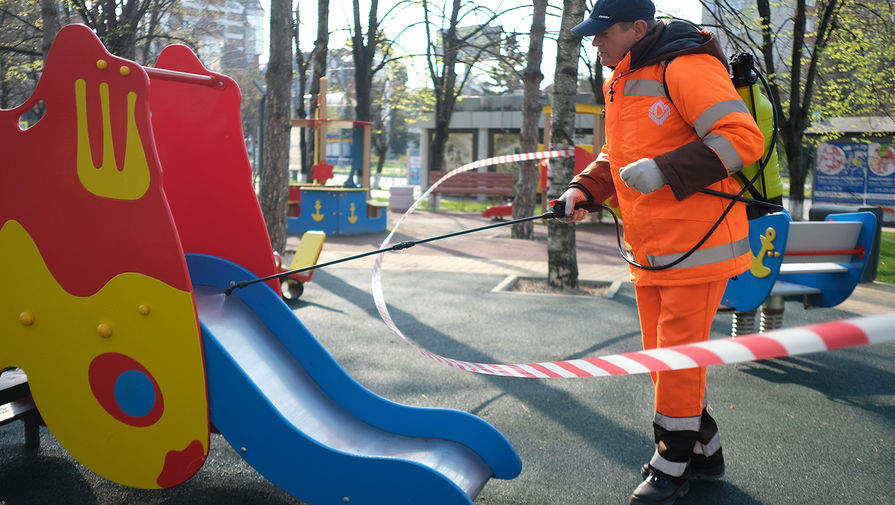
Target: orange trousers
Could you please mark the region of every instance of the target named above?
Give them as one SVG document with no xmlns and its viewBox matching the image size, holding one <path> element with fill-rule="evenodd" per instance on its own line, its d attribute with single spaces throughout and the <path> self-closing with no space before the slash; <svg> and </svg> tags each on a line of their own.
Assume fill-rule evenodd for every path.
<svg viewBox="0 0 895 505">
<path fill-rule="evenodd" d="M 636 297 L 642 334 L 643 349 L 652 349 L 704 341 L 708 339 L 713 319 L 721 301 L 727 283 L 727 279 L 705 283 L 680 286 L 636 286 Z M 702 367 L 693 369 L 655 372 L 651 374 L 655 390 L 655 411 L 667 417 L 692 417 L 701 415 L 704 402 L 706 369 Z"/>
</svg>

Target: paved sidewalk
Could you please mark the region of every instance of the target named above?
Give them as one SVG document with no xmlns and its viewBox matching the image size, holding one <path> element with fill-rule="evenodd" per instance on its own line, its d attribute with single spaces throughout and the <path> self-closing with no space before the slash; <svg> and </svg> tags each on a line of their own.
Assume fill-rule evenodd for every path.
<svg viewBox="0 0 895 505">
<path fill-rule="evenodd" d="M 510 239 L 510 226 L 501 227 L 423 244 L 404 250 L 385 253 L 382 270 L 423 270 L 443 272 L 531 276 L 547 276 L 547 228 L 542 220 L 534 223 L 535 239 L 530 241 Z M 578 225 L 577 233 L 579 278 L 583 280 L 628 280 L 628 268 L 618 255 L 614 225 L 607 223 Z M 472 213 L 416 211 L 401 225 L 391 244 L 408 240 L 416 240 L 493 224 L 499 223 Z M 377 249 L 402 215 L 389 211 L 389 229 L 383 233 L 348 236 L 327 237 L 318 263 L 322 263 Z M 363 259 L 336 265 L 330 268 L 372 268 L 374 255 Z M 291 236 L 287 243 L 287 252 L 293 251 L 299 242 L 299 236 Z"/>
</svg>

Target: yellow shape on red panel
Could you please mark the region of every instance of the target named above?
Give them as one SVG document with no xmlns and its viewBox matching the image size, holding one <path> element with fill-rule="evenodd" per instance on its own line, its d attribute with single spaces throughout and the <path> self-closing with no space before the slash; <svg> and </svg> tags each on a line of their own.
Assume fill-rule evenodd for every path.
<svg viewBox="0 0 895 505">
<path fill-rule="evenodd" d="M 102 121 L 102 163 L 99 168 L 94 165 L 89 138 L 87 115 L 86 83 L 83 78 L 75 81 L 77 129 L 77 170 L 80 181 L 87 190 L 98 196 L 126 200 L 137 200 L 147 192 L 150 182 L 150 173 L 145 153 L 135 119 L 135 107 L 137 96 L 134 92 L 127 93 L 127 119 L 124 164 L 119 170 L 115 157 L 109 98 L 109 84 L 103 81 L 99 86 Z"/>
<path fill-rule="evenodd" d="M 45 422 L 56 438 L 74 457 L 101 476 L 126 485 L 143 488 L 169 487 L 185 480 L 203 464 L 209 448 L 209 425 L 204 363 L 192 295 L 153 278 L 133 272 L 118 274 L 93 295 L 82 297 L 70 295 L 54 279 L 29 233 L 17 221 L 9 220 L 0 227 L 0 278 L 4 279 L 4 289 L 0 291 L 0 367 L 17 366 L 26 371 L 34 399 Z"/>
</svg>

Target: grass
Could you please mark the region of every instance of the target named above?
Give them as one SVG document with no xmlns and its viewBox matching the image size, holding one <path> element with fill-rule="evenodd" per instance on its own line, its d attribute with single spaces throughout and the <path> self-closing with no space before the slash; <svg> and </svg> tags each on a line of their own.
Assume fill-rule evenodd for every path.
<svg viewBox="0 0 895 505">
<path fill-rule="evenodd" d="M 438 209 L 441 211 L 453 211 L 477 213 L 482 213 L 486 208 L 498 203 L 482 203 L 475 200 L 466 199 L 452 200 L 454 199 L 441 198 L 438 205 Z"/>
<path fill-rule="evenodd" d="M 895 284 L 895 232 L 883 231 L 881 235 L 879 254 L 879 262 L 876 280 L 882 282 Z"/>
<path fill-rule="evenodd" d="M 454 199 L 442 198 L 439 203 L 439 211 L 447 211 L 475 213 L 479 214 L 489 207 L 497 205 L 503 205 L 507 203 L 505 200 L 497 198 L 489 198 L 485 204 L 474 199 Z M 537 204 L 532 215 L 537 215 L 543 212 L 540 204 Z M 507 217 L 504 219 L 512 219 L 512 217 Z M 432 207 L 425 207 L 430 210 Z"/>
<path fill-rule="evenodd" d="M 505 204 L 506 202 L 502 199 L 493 198 L 484 203 L 480 202 L 476 199 L 452 198 L 443 198 L 439 201 L 439 211 L 452 212 L 463 212 L 479 214 L 491 206 Z M 543 212 L 540 204 L 537 204 L 532 215 L 540 214 Z M 389 201 L 388 197 L 374 197 L 371 199 L 381 201 Z M 431 210 L 430 206 L 424 204 L 421 209 Z"/>
<path fill-rule="evenodd" d="M 407 177 L 407 167 L 402 164 L 394 162 L 388 162 L 383 166 L 382 177 Z M 333 169 L 334 174 L 348 174 L 351 170 L 351 165 L 336 165 Z M 371 171 L 375 171 L 375 163 L 371 163 Z"/>
</svg>

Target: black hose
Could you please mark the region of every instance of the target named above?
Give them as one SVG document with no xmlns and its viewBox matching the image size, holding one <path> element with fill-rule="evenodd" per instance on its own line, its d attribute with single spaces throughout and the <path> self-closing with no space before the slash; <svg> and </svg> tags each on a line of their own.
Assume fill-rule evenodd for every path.
<svg viewBox="0 0 895 505">
<path fill-rule="evenodd" d="M 674 267 L 684 261 L 699 249 L 710 237 L 723 221 L 738 201 L 742 201 L 770 207 L 776 210 L 783 210 L 783 205 L 751 199 L 742 196 L 755 185 L 756 180 L 763 175 L 765 169 L 772 158 L 778 136 L 779 121 L 777 111 L 777 104 L 773 100 L 769 84 L 761 72 L 753 64 L 752 68 L 760 79 L 772 103 L 773 117 L 773 132 L 769 150 L 766 157 L 762 160 L 756 173 L 743 187 L 737 194 L 730 194 L 703 188 L 700 192 L 711 195 L 731 199 L 731 203 L 727 206 L 715 223 L 697 243 L 680 257 L 668 264 L 656 266 L 643 265 L 630 258 L 622 243 L 618 218 L 612 209 L 605 205 L 601 206 L 609 211 L 616 223 L 618 248 L 623 259 L 632 266 L 650 271 L 662 270 Z"/>
</svg>

